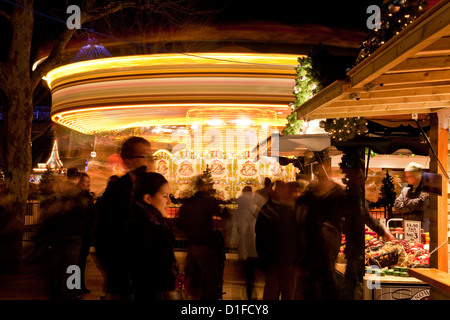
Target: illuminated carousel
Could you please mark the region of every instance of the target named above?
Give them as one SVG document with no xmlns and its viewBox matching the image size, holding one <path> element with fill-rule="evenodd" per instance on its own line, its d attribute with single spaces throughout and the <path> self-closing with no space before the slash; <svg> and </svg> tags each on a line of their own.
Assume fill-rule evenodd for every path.
<svg viewBox="0 0 450 320">
<path fill-rule="evenodd" d="M 243 186 L 250 185 L 255 189 L 260 187 L 265 177 L 287 181 L 295 179 L 295 169 L 292 164 L 281 167 L 275 154 L 269 156 L 255 152 L 255 146 L 286 126 L 286 117 L 291 111 L 289 104 L 293 99 L 292 91 L 295 84 L 295 68 L 298 64 L 299 55 L 286 54 L 228 53 L 198 53 L 194 54 L 164 54 L 112 57 L 73 63 L 59 67 L 49 72 L 46 78 L 52 94 L 52 120 L 68 128 L 96 137 L 88 171 L 95 177 L 103 176 L 103 186 L 108 176 L 125 172 L 116 150 L 125 138 L 132 135 L 144 136 L 151 142 L 157 156 L 156 170 L 167 177 L 175 197 L 186 197 L 193 193 L 191 181 L 208 167 L 211 171 L 219 197 L 225 199 L 237 198 Z M 96 170 L 103 174 L 96 174 Z"/>
</svg>

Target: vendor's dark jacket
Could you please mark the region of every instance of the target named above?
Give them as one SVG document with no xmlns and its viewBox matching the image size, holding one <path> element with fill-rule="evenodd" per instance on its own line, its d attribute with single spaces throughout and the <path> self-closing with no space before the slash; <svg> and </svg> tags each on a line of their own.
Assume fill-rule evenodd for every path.
<svg viewBox="0 0 450 320">
<path fill-rule="evenodd" d="M 429 208 L 429 194 L 423 191 L 422 180 L 418 186 L 414 191 L 412 185 L 409 185 L 402 190 L 398 198 L 395 200 L 394 207 L 397 212 L 403 214 L 403 219 L 407 220 L 422 221 L 422 228 L 428 231 L 429 223 L 429 218 L 428 214 Z"/>
<path fill-rule="evenodd" d="M 153 297 L 157 294 L 165 291 L 174 289 L 177 269 L 176 259 L 174 255 L 173 246 L 175 238 L 168 220 L 164 218 L 158 210 L 151 205 L 143 202 L 138 202 L 132 206 L 133 214 L 133 218 L 125 225 L 125 240 L 127 263 L 136 297 L 140 298 L 145 297 Z"/>
<path fill-rule="evenodd" d="M 295 262 L 298 252 L 297 226 L 295 217 L 292 206 L 278 201 L 269 196 L 267 203 L 261 207 L 258 216 L 255 227 L 256 239 L 256 248 L 259 260 L 263 267 L 276 266 L 288 266 Z"/>
<path fill-rule="evenodd" d="M 214 215 L 215 216 L 221 217 L 221 210 L 217 200 L 206 192 L 197 191 L 194 196 L 186 200 L 180 209 L 178 223 L 178 227 L 187 235 L 188 241 L 188 245 L 205 245 L 215 247 L 220 244 L 220 238 L 218 238 L 218 233 L 214 231 L 213 220 Z"/>
</svg>

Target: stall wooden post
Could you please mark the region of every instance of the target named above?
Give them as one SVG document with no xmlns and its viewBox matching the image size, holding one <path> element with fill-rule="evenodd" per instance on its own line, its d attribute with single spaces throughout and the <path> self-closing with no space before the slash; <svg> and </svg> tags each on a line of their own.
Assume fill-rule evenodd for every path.
<svg viewBox="0 0 450 320">
<path fill-rule="evenodd" d="M 344 252 L 347 260 L 342 291 L 342 298 L 345 300 L 359 299 L 363 296 L 362 292 L 365 267 L 365 243 L 364 239 L 365 235 L 364 222 L 364 197 L 365 190 L 364 185 L 365 181 L 364 176 L 365 165 L 364 147 L 356 147 L 352 148 L 343 148 L 344 153 L 342 159 L 341 169 L 348 179 L 347 186 L 347 195 L 346 199 L 348 202 L 346 205 L 347 212 L 345 217 L 344 230 L 346 237 L 346 248 Z"/>
<path fill-rule="evenodd" d="M 430 208 L 429 212 L 430 216 L 430 251 L 436 248 L 443 243 L 448 241 L 447 231 L 448 211 L 447 181 L 446 174 L 441 168 L 435 156 L 430 152 L 430 172 L 444 175 L 443 176 L 442 191 L 442 196 L 430 194 Z M 438 116 L 434 113 L 430 115 L 430 142 L 438 157 L 445 171 L 447 171 L 448 143 L 448 132 L 439 125 Z M 437 252 L 431 255 L 430 260 L 430 267 L 438 269 L 445 272 L 448 272 L 448 245 L 443 245 Z"/>
</svg>

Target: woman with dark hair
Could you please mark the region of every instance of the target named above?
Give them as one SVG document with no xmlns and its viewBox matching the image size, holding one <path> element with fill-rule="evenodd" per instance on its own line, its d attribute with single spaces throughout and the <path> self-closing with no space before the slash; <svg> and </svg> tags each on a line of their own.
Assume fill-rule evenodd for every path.
<svg viewBox="0 0 450 320">
<path fill-rule="evenodd" d="M 177 265 L 173 250 L 174 236 L 167 219 L 167 208 L 171 205 L 169 184 L 163 176 L 157 173 L 152 172 L 141 174 L 136 181 L 135 198 L 133 205 L 133 217 L 127 224 L 125 228 L 126 250 L 128 254 L 127 261 L 134 293 L 134 301 L 163 300 L 165 292 L 174 290 L 176 278 Z"/>
</svg>

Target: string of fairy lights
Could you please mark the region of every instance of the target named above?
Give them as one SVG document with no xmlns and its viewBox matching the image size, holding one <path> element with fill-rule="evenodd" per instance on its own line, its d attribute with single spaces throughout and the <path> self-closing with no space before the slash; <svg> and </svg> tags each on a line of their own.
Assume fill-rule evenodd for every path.
<svg viewBox="0 0 450 320">
<path fill-rule="evenodd" d="M 332 139 L 340 142 L 344 142 L 365 134 L 368 133 L 368 122 L 364 118 L 358 117 L 349 117 L 351 118 L 328 119 L 325 121 L 321 121 L 319 125 L 326 131 L 328 132 Z"/>
<path fill-rule="evenodd" d="M 378 48 L 401 32 L 405 28 L 409 26 L 412 22 L 425 12 L 430 0 L 389 0 L 383 2 L 381 6 L 380 28 L 371 30 L 368 35 L 359 46 L 360 50 L 359 54 L 356 60 L 355 64 L 359 63 L 376 51 Z"/>
</svg>

